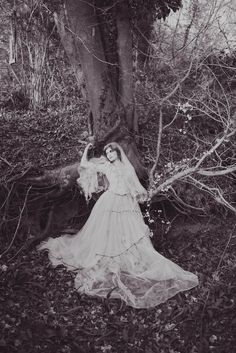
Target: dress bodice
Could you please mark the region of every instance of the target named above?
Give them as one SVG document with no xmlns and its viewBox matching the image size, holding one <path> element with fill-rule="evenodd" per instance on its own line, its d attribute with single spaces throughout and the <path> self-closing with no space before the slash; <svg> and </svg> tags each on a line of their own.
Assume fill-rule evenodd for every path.
<svg viewBox="0 0 236 353">
<path fill-rule="evenodd" d="M 134 199 L 138 196 L 146 197 L 147 192 L 142 185 L 141 185 L 137 176 L 135 173 L 134 168 L 130 167 L 129 164 L 117 161 L 116 163 L 112 163 L 106 160 L 104 156 L 99 158 L 94 158 L 88 161 L 83 161 L 80 166 L 79 172 L 81 177 L 78 179 L 78 183 L 83 190 L 85 194 L 86 199 L 89 199 L 94 192 L 99 192 L 107 189 L 112 192 L 119 195 L 125 195 L 130 194 Z M 100 186 L 99 183 L 98 172 L 104 175 L 106 180 L 100 180 Z"/>
<path fill-rule="evenodd" d="M 124 195 L 129 193 L 130 192 L 127 185 L 124 173 L 122 172 L 122 168 L 113 164 L 108 162 L 106 165 L 106 168 L 104 169 L 104 173 L 106 176 L 109 183 L 108 190 L 114 192 L 115 194 Z"/>
</svg>

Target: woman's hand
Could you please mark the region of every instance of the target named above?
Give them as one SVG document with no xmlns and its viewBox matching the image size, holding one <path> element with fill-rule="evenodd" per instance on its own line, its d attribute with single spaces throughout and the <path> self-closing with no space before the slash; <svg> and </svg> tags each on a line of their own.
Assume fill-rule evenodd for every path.
<svg viewBox="0 0 236 353">
<path fill-rule="evenodd" d="M 80 164 L 81 166 L 85 165 L 88 161 L 88 151 L 93 148 L 93 144 L 92 143 L 88 143 L 83 153 Z"/>
<path fill-rule="evenodd" d="M 88 151 L 92 149 L 93 149 L 93 145 L 90 141 L 90 143 L 88 143 L 86 147 L 84 152 L 87 157 L 87 155 Z"/>
<path fill-rule="evenodd" d="M 91 142 L 87 144 L 89 145 L 86 146 L 87 151 L 88 150 L 93 148 L 93 144 Z"/>
</svg>

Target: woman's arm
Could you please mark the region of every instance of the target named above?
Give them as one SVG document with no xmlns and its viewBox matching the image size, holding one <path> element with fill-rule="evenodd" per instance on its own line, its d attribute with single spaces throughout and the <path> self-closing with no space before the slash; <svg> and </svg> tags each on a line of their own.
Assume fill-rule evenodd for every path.
<svg viewBox="0 0 236 353">
<path fill-rule="evenodd" d="M 89 161 L 88 158 L 88 151 L 93 147 L 92 143 L 89 143 L 86 147 L 84 151 L 81 159 L 80 164 L 81 167 L 85 167 L 88 166 Z"/>
<path fill-rule="evenodd" d="M 84 193 L 86 200 L 88 201 L 91 197 L 93 193 L 102 191 L 100 185 L 99 187 L 98 178 L 98 172 L 105 174 L 106 168 L 104 160 L 104 157 L 88 159 L 88 151 L 93 147 L 92 143 L 89 143 L 86 147 L 85 149 L 79 165 L 78 170 L 80 176 L 77 180 L 78 185 L 81 187 Z"/>
<path fill-rule="evenodd" d="M 105 157 L 104 156 L 98 157 L 100 158 L 94 157 L 88 160 L 88 151 L 93 148 L 93 144 L 91 143 L 90 143 L 86 146 L 80 162 L 79 171 L 81 167 L 84 168 L 88 168 L 92 169 L 97 172 L 105 174 L 106 170 L 106 166 L 107 162 Z"/>
</svg>

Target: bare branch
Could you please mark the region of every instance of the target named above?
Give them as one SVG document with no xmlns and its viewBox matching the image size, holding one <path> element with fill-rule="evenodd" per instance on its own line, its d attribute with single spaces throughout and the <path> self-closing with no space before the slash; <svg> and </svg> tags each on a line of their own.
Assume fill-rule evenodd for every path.
<svg viewBox="0 0 236 353">
<path fill-rule="evenodd" d="M 12 167 L 12 164 L 11 163 L 7 161 L 8 160 L 0 156 L 0 159 L 4 162 L 9 166 Z"/>
<path fill-rule="evenodd" d="M 157 194 L 161 191 L 168 189 L 169 186 L 178 180 L 182 179 L 185 177 L 197 172 L 201 165 L 206 159 L 209 156 L 227 139 L 231 136 L 236 132 L 236 129 L 227 134 L 223 135 L 222 138 L 218 139 L 215 144 L 209 151 L 205 152 L 202 156 L 198 161 L 195 166 L 186 168 L 186 169 L 178 173 L 177 173 L 170 178 L 165 181 L 156 188 L 154 190 L 150 190 L 150 196 L 152 197 Z M 151 184 L 151 188 L 153 188 L 153 184 Z"/>
<path fill-rule="evenodd" d="M 186 73 L 182 79 L 178 82 L 172 91 L 161 100 L 159 111 L 159 123 L 158 136 L 156 150 L 156 156 L 155 161 L 151 169 L 150 174 L 150 184 L 153 185 L 154 175 L 155 170 L 157 166 L 159 160 L 161 144 L 162 135 L 163 127 L 163 114 L 162 110 L 164 102 L 170 99 L 177 91 L 181 86 L 182 83 L 186 80 L 189 75 L 190 74 L 193 63 L 193 61 L 191 61 L 188 69 Z"/>
<path fill-rule="evenodd" d="M 22 217 L 26 204 L 28 196 L 29 193 L 32 187 L 30 186 L 27 191 L 24 201 L 24 203 L 22 207 L 20 212 L 19 217 L 15 230 L 14 234 L 10 243 L 6 250 L 5 250 L 0 254 L 0 258 L 6 254 L 10 249 L 12 245 L 13 244 L 18 232 L 20 225 Z"/>
<path fill-rule="evenodd" d="M 222 192 L 221 191 L 219 188 L 211 187 L 208 186 L 204 183 L 203 182 L 196 179 L 191 176 L 188 177 L 192 180 L 192 181 L 194 185 L 198 187 L 202 190 L 204 190 L 210 193 L 216 201 L 232 211 L 234 213 L 236 213 L 236 208 L 231 205 L 223 196 Z"/>
<path fill-rule="evenodd" d="M 232 173 L 236 171 L 236 166 L 232 166 L 228 167 L 224 167 L 226 168 L 222 170 L 215 170 L 209 171 L 211 170 L 203 170 L 205 169 L 199 170 L 197 172 L 198 174 L 206 176 L 219 176 L 228 174 Z"/>
<path fill-rule="evenodd" d="M 159 118 L 159 123 L 158 136 L 156 148 L 156 156 L 155 161 L 151 169 L 149 177 L 150 183 L 152 185 L 153 185 L 154 179 L 154 173 L 157 166 L 159 160 L 161 144 L 162 132 L 163 121 L 162 104 L 160 107 L 159 113 L 160 111 Z"/>
<path fill-rule="evenodd" d="M 173 118 L 170 123 L 169 123 L 164 126 L 163 125 L 163 130 L 166 129 L 171 126 L 178 116 L 179 108 L 179 106 L 177 106 L 177 109 L 175 114 Z"/>
</svg>

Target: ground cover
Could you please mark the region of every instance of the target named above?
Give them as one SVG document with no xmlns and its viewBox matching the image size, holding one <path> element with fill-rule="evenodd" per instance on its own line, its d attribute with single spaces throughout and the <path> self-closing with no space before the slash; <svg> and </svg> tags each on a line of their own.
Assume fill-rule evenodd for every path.
<svg viewBox="0 0 236 353">
<path fill-rule="evenodd" d="M 45 252 L 39 253 L 35 247 L 28 248 L 29 234 L 25 234 L 25 227 L 17 226 L 23 200 L 18 197 L 15 203 L 11 199 L 11 208 L 15 209 L 16 215 L 12 214 L 2 213 L 5 218 L 1 222 L 1 255 L 9 245 L 9 250 L 0 257 L 0 353 L 78 353 L 82 352 L 165 353 L 232 353 L 236 344 L 236 301 L 236 254 L 235 219 L 226 213 L 215 215 L 211 214 L 201 217 L 180 215 L 169 221 L 157 211 L 152 213 L 153 221 L 151 225 L 154 231 L 152 241 L 158 252 L 199 276 L 200 284 L 197 288 L 178 295 L 158 307 L 147 310 L 136 310 L 126 306 L 120 301 L 107 298 L 103 300 L 80 295 L 74 289 L 73 282 L 74 274 L 66 271 L 62 266 L 53 269 Z M 11 186 L 17 182 L 17 176 L 31 168 L 36 175 L 40 169 L 48 169 L 74 162 L 78 160 L 86 138 L 86 126 L 81 108 L 77 112 L 75 108 L 62 114 L 56 110 L 36 113 L 28 112 L 11 112 L 1 111 L 1 152 L 0 177 L 2 210 L 6 210 L 5 205 L 6 196 L 11 194 Z"/>
<path fill-rule="evenodd" d="M 7 256 L 1 259 L 0 275 L 1 279 L 0 304 L 0 344 L 1 352 L 10 353 L 41 352 L 45 353 L 94 352 L 181 353 L 197 353 L 202 352 L 231 353 L 236 344 L 235 337 L 236 317 L 235 299 L 236 295 L 235 248 L 236 244 L 234 219 L 220 220 L 212 219 L 202 222 L 191 219 L 176 223 L 168 234 L 164 236 L 154 235 L 157 250 L 183 267 L 198 274 L 200 281 L 199 287 L 176 296 L 156 308 L 136 310 L 124 305 L 121 301 L 107 298 L 103 300 L 80 295 L 74 290 L 73 283 L 74 274 L 67 271 L 61 265 L 54 270 L 48 260 L 46 252 L 39 253 L 36 249 L 31 251 L 13 246 Z"/>
</svg>

